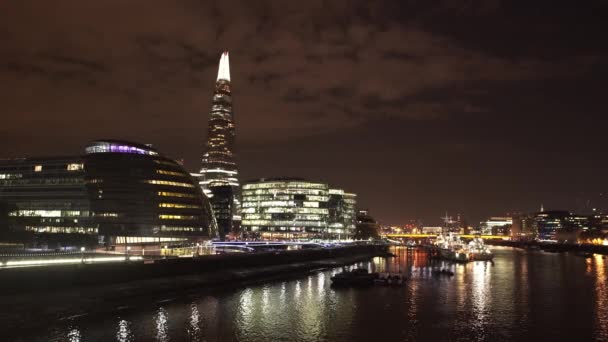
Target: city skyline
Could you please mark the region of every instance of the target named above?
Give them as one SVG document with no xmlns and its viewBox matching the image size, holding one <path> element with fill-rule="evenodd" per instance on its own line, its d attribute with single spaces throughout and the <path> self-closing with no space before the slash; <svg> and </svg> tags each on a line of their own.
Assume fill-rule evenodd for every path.
<svg viewBox="0 0 608 342">
<path fill-rule="evenodd" d="M 209 7 L 189 2 L 151 5 L 142 13 L 139 4 L 96 3 L 44 4 L 23 2 L 0 4 L 0 33 L 6 42 L 0 49 L 0 76 L 7 81 L 2 83 L 4 123 L 0 129 L 0 158 L 77 153 L 84 143 L 103 136 L 151 143 L 172 158 L 184 159 L 188 170 L 198 171 L 206 129 L 212 79 L 217 71 L 217 54 L 230 49 L 238 94 L 238 161 L 242 180 L 278 176 L 294 176 L 333 184 L 357 193 L 360 206 L 369 208 L 380 221 L 397 225 L 413 217 L 436 223 L 445 211 L 464 214 L 472 224 L 486 217 L 515 211 L 532 212 L 542 203 L 549 209 L 606 209 L 602 131 L 606 106 L 603 100 L 601 71 L 606 69 L 606 47 L 601 44 L 606 4 L 594 1 L 574 9 L 547 2 L 531 4 L 468 1 L 457 6 L 391 2 L 343 4 L 297 4 L 298 11 L 285 12 L 270 3 L 263 9 L 237 2 Z M 109 16 L 130 20 L 112 27 Z M 34 29 L 26 24 L 34 18 L 39 25 Z M 55 12 L 59 21 L 42 15 Z M 321 10 L 309 23 L 305 19 Z M 79 17 L 62 16 L 77 11 Z"/>
</svg>

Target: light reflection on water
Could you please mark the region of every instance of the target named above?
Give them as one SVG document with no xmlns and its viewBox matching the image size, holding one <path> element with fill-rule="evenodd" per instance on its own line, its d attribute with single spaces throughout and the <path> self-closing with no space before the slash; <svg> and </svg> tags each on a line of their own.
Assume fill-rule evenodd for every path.
<svg viewBox="0 0 608 342">
<path fill-rule="evenodd" d="M 131 331 L 130 330 L 130 324 L 127 320 L 121 319 L 118 324 L 118 327 L 116 335 L 116 340 L 120 342 L 128 342 L 133 341 L 133 336 Z"/>
<path fill-rule="evenodd" d="M 52 324 L 47 331 L 31 340 L 82 341 L 86 340 L 115 341 L 154 340 L 159 341 L 219 341 L 230 340 L 253 341 L 363 341 L 376 340 L 381 336 L 388 341 L 445 340 L 480 341 L 491 340 L 608 340 L 608 276 L 606 260 L 598 255 L 588 260 L 572 255 L 560 255 L 503 248 L 495 248 L 495 263 L 477 262 L 461 265 L 429 260 L 423 251 L 394 248 L 395 258 L 376 258 L 360 264 L 299 276 L 287 281 L 270 282 L 238 289 L 188 296 L 150 307 L 157 299 L 142 300 L 141 307 L 112 314 L 88 315 Z M 377 272 L 402 272 L 410 278 L 404 287 L 375 287 L 364 289 L 332 289 L 330 278 L 338 272 L 363 266 Z M 444 268 L 455 272 L 454 277 L 438 276 L 431 270 Z"/>
<path fill-rule="evenodd" d="M 596 291 L 595 295 L 596 309 L 596 328 L 598 332 L 598 339 L 608 340 L 608 293 L 606 275 L 606 264 L 603 256 L 596 254 L 593 259 L 595 270 L 595 280 L 596 278 L 595 287 Z"/>
<path fill-rule="evenodd" d="M 165 342 L 169 340 L 168 329 L 168 315 L 165 309 L 161 307 L 157 311 L 155 319 L 156 331 L 156 340 L 161 342 Z"/>
</svg>

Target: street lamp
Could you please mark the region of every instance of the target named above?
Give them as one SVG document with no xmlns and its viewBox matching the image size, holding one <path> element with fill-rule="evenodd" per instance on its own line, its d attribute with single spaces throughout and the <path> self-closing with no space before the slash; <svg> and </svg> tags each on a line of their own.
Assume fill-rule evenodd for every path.
<svg viewBox="0 0 608 342">
<path fill-rule="evenodd" d="M 85 247 L 84 246 L 80 248 L 81 254 L 81 262 L 84 264 L 85 263 L 84 256 Z"/>
</svg>

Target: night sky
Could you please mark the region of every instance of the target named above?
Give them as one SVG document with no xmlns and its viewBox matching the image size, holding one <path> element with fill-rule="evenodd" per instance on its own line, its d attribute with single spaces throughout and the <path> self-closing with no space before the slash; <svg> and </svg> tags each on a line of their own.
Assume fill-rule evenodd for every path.
<svg viewBox="0 0 608 342">
<path fill-rule="evenodd" d="M 603 194 L 607 190 L 608 1 L 557 2 L 553 1 L 228 1 L 18 1 L 0 1 L 0 157 L 79 154 L 90 139 L 117 138 L 152 144 L 170 157 L 183 160 L 190 171 L 198 171 L 206 137 L 208 116 L 220 53 L 229 49 L 237 131 L 237 150 L 242 180 L 272 176 L 297 176 L 324 181 L 359 194 L 359 203 L 385 224 L 401 224 L 414 217 L 435 225 L 445 213 L 463 213 L 472 224 L 484 217 L 514 211 L 534 211 L 543 203 L 546 209 L 587 210 L 592 207 L 608 210 Z"/>
</svg>

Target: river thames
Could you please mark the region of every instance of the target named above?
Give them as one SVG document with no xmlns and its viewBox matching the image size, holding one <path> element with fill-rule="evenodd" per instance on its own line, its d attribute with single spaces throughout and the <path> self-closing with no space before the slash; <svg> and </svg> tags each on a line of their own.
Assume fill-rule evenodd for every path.
<svg viewBox="0 0 608 342">
<path fill-rule="evenodd" d="M 125 306 L 115 302 L 116 310 L 101 313 L 93 312 L 45 322 L 42 329 L 20 331 L 10 339 L 21 341 L 330 341 L 480 341 L 533 341 L 546 340 L 573 341 L 608 340 L 608 311 L 607 260 L 599 254 L 587 259 L 568 253 L 563 254 L 494 247 L 494 262 L 475 262 L 459 265 L 429 260 L 423 251 L 394 248 L 395 258 L 378 258 L 356 265 L 382 272 L 387 270 L 406 273 L 409 277 L 406 285 L 398 288 L 380 287 L 343 289 L 331 288 L 330 277 L 341 269 L 318 271 L 285 279 L 258 283 L 235 289 L 204 291 L 163 298 L 145 298 Z M 448 268 L 456 273 L 453 277 L 437 276 L 430 273 L 433 268 Z M 25 319 L 36 320 L 36 313 L 29 313 Z M 70 305 L 78 306 L 77 300 Z"/>
</svg>

